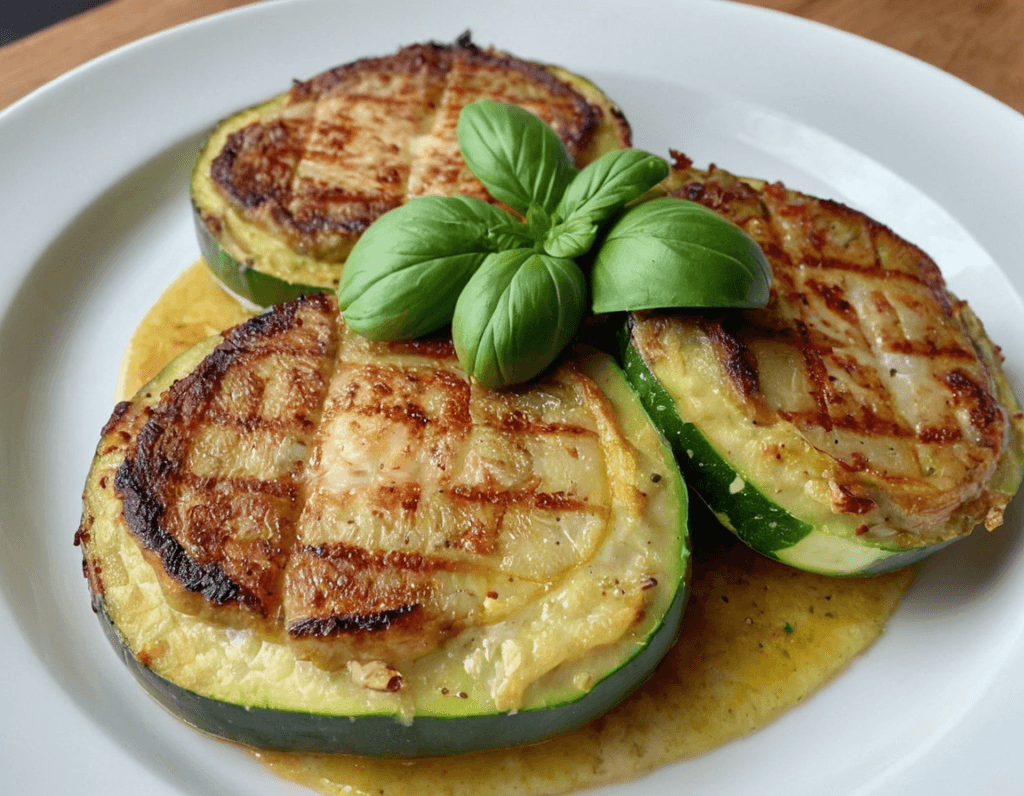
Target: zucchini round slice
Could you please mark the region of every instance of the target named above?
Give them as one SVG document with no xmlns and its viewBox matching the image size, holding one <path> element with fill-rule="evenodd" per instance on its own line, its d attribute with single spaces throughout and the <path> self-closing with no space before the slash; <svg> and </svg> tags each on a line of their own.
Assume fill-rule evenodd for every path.
<svg viewBox="0 0 1024 796">
<path fill-rule="evenodd" d="M 876 511 L 861 512 L 859 504 L 838 503 L 854 511 L 837 511 L 836 490 L 827 488 L 829 475 L 837 468 L 829 453 L 815 448 L 787 422 L 770 422 L 749 413 L 731 395 L 728 372 L 710 352 L 711 344 L 693 317 L 632 316 L 627 322 L 622 351 L 623 369 L 651 417 L 668 439 L 688 484 L 701 496 L 722 523 L 753 549 L 787 565 L 828 575 L 872 575 L 908 566 L 962 538 L 919 539 L 905 532 L 888 541 L 865 533 L 869 522 L 885 523 Z M 985 490 L 988 502 L 1003 507 L 1018 489 L 1022 477 L 1019 431 L 1012 430 L 1008 446 Z M 950 521 L 967 533 L 986 518 L 984 508 L 970 501 Z M 1008 385 L 999 373 L 995 381 L 998 398 L 1016 406 Z"/>
<path fill-rule="evenodd" d="M 631 315 L 626 342 L 626 368 L 650 412 L 673 445 L 685 476 L 727 526 L 756 550 L 793 566 L 827 574 L 868 574 L 905 566 L 972 532 L 979 523 L 994 530 L 1021 482 L 1024 457 L 1024 419 L 1001 368 L 1002 357 L 967 304 L 949 293 L 937 265 L 925 252 L 857 210 L 772 183 L 733 175 L 715 166 L 700 171 L 682 154 L 674 152 L 674 164 L 660 191 L 700 203 L 744 229 L 758 244 L 772 268 L 771 292 L 765 308 L 694 313 L 650 311 Z"/>
<path fill-rule="evenodd" d="M 139 682 L 162 704 L 189 724 L 214 736 L 265 749 L 346 753 L 382 757 L 456 754 L 538 741 L 574 729 L 607 711 L 634 690 L 651 672 L 675 640 L 689 590 L 690 559 L 687 526 L 687 493 L 671 452 L 610 356 L 583 351 L 550 377 L 570 369 L 565 383 L 578 384 L 602 406 L 597 436 L 608 441 L 603 459 L 609 475 L 609 508 L 586 508 L 593 516 L 607 516 L 598 543 L 563 576 L 524 605 L 445 637 L 436 648 L 397 664 L 402 682 L 373 684 L 375 661 L 313 663 L 304 645 L 257 622 L 238 621 L 238 612 L 207 603 L 196 610 L 197 592 L 184 595 L 171 570 L 160 565 L 169 542 L 150 546 L 134 532 L 119 474 L 134 453 L 134 439 L 160 431 L 146 425 L 174 390 L 190 391 L 191 374 L 218 361 L 244 347 L 244 336 L 225 334 L 183 353 L 130 401 L 120 404 L 105 428 L 86 484 L 82 524 L 77 535 L 96 611 L 108 637 Z M 342 329 L 339 351 L 348 351 L 346 363 L 408 357 L 409 367 L 422 368 L 429 349 L 421 345 L 376 348 Z M 616 637 L 598 642 L 597 630 L 580 652 L 530 670 L 530 645 L 557 652 L 577 642 L 564 634 L 589 635 L 591 624 L 613 621 Z M 514 701 L 492 686 L 518 669 L 520 651 L 530 677 L 518 682 Z M 236 328 L 282 328 L 285 304 Z M 262 395 L 279 395 L 289 380 L 285 367 L 273 367 Z M 545 380 L 531 405 L 550 407 L 559 387 Z M 611 614 L 587 600 L 604 593 L 629 611 Z M 513 412 L 502 428 L 509 434 L 526 422 L 521 412 Z M 220 402 L 216 425 L 232 422 Z M 319 443 L 319 456 L 329 460 L 328 443 Z M 555 426 L 547 434 L 578 434 Z M 308 320 L 293 327 L 307 335 Z M 271 351 L 289 348 L 272 340 Z M 553 519 L 550 539 L 559 539 Z M 537 506 L 551 500 L 538 493 Z M 251 386 L 251 378 L 230 382 Z"/>
<path fill-rule="evenodd" d="M 487 96 L 522 104 L 554 127 L 581 168 L 604 153 L 631 145 L 631 129 L 617 106 L 590 81 L 559 67 L 523 61 L 504 53 L 478 48 L 465 36 L 453 45 L 411 45 L 388 57 L 360 59 L 294 85 L 290 91 L 224 119 L 209 136 L 192 173 L 191 196 L 200 248 L 216 278 L 246 304 L 264 307 L 310 293 L 335 289 L 345 259 L 361 232 L 380 215 L 411 197 L 425 195 L 487 195 L 459 157 L 454 127 L 462 106 Z"/>
</svg>

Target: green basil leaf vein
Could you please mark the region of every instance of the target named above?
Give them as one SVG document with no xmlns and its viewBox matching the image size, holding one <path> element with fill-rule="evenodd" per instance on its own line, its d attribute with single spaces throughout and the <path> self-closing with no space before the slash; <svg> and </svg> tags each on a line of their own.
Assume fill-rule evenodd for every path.
<svg viewBox="0 0 1024 796">
<path fill-rule="evenodd" d="M 591 272 L 592 309 L 595 313 L 673 307 L 751 308 L 764 306 L 769 298 L 772 275 L 770 266 L 758 244 L 742 229 L 701 205 L 681 199 L 660 198 L 636 206 L 626 211 L 609 230 L 597 253 Z"/>
<path fill-rule="evenodd" d="M 519 106 L 481 99 L 462 108 L 457 126 L 457 135 L 462 155 L 468 166 L 493 197 L 525 216 L 531 204 L 537 204 L 549 215 L 553 213 L 566 187 L 576 173 L 563 143 L 554 130 L 533 114 Z"/>
<path fill-rule="evenodd" d="M 529 380 L 548 367 L 572 339 L 580 326 L 586 306 L 586 278 L 576 263 L 569 259 L 552 257 L 531 249 L 512 249 L 489 255 L 466 285 L 458 299 L 452 323 L 453 340 L 458 358 L 467 372 L 488 387 L 500 387 Z"/>
<path fill-rule="evenodd" d="M 339 306 L 348 325 L 359 334 L 371 339 L 410 339 L 433 332 L 450 322 L 459 293 L 482 262 L 493 252 L 522 245 L 532 239 L 526 227 L 498 208 L 479 200 L 463 197 L 423 197 L 415 199 L 384 214 L 365 231 L 346 260 L 338 290 Z"/>
</svg>

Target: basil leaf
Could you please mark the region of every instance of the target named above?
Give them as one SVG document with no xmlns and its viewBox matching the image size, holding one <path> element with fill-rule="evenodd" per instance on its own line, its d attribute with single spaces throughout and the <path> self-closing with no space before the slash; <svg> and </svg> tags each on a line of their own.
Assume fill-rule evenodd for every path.
<svg viewBox="0 0 1024 796">
<path fill-rule="evenodd" d="M 591 273 L 592 308 L 595 313 L 670 307 L 721 307 L 748 308 L 764 306 L 768 301 L 772 276 L 770 266 L 758 244 L 742 229 L 701 205 L 682 199 L 660 198 L 635 206 L 624 213 L 608 232 L 597 253 Z"/>
<path fill-rule="evenodd" d="M 604 222 L 622 207 L 638 198 L 668 176 L 669 164 L 661 158 L 635 149 L 626 149 L 607 153 L 586 167 L 575 176 L 567 188 L 556 211 L 556 217 L 560 219 L 574 219 L 580 216 L 596 223 Z"/>
<path fill-rule="evenodd" d="M 386 213 L 368 227 L 356 244 L 346 261 L 338 288 L 338 302 L 347 324 L 359 334 L 372 339 L 410 339 L 435 331 L 450 322 L 458 295 L 471 276 L 490 253 L 532 240 L 525 226 L 500 209 L 482 201 L 465 197 L 421 197 Z"/>
<path fill-rule="evenodd" d="M 549 215 L 554 211 L 565 189 L 576 173 L 561 138 L 537 116 L 519 106 L 487 100 L 480 100 L 462 108 L 457 127 L 457 134 L 462 155 L 469 167 L 494 198 L 525 215 L 531 204 L 537 204 Z"/>
<path fill-rule="evenodd" d="M 590 250 L 597 236 L 598 226 L 589 219 L 582 217 L 575 217 L 559 223 L 551 228 L 543 245 L 544 251 L 551 256 L 569 258 L 576 258 Z"/>
<path fill-rule="evenodd" d="M 573 338 L 583 318 L 586 299 L 586 279 L 579 267 L 570 259 L 551 257 L 531 249 L 514 249 L 489 255 L 467 284 L 457 302 L 452 323 L 453 340 L 459 360 L 468 373 L 490 388 L 528 381 L 549 366 Z"/>
</svg>

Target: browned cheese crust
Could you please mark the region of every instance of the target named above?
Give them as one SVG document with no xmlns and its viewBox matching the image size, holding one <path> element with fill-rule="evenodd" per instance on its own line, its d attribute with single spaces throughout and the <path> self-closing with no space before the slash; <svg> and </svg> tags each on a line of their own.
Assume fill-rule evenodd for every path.
<svg viewBox="0 0 1024 796">
<path fill-rule="evenodd" d="M 145 413 L 136 432 L 126 431 L 132 440 L 115 480 L 115 491 L 123 502 L 125 520 L 169 585 L 192 613 L 225 607 L 245 607 L 246 615 L 271 627 L 279 615 L 283 585 L 283 568 L 294 539 L 299 498 L 298 481 L 320 413 L 338 341 L 333 300 L 323 296 L 282 306 L 227 332 L 223 342 L 193 371 L 173 384 L 166 397 Z M 203 596 L 204 602 L 187 599 L 192 594 Z"/>
<path fill-rule="evenodd" d="M 489 200 L 488 194 L 462 161 L 455 132 L 460 110 L 481 97 L 517 104 L 537 114 L 555 129 L 574 158 L 585 150 L 603 112 L 544 67 L 489 49 L 476 48 L 465 36 L 454 45 L 424 44 L 411 45 L 390 56 L 357 60 L 302 82 L 296 82 L 279 111 L 232 134 L 211 166 L 211 177 L 226 197 L 253 223 L 275 234 L 295 251 L 329 262 L 342 262 L 353 242 L 376 218 L 410 198 L 428 195 L 467 195 Z"/>
<path fill-rule="evenodd" d="M 354 661 L 401 663 L 416 659 L 469 625 L 497 621 L 543 595 L 598 548 L 611 515 L 611 491 L 605 474 L 592 468 L 607 455 L 603 435 L 618 435 L 614 409 L 593 381 L 567 362 L 538 385 L 494 392 L 471 382 L 461 370 L 449 337 L 390 343 L 367 341 L 344 328 L 332 297 L 320 295 L 281 305 L 225 333 L 224 339 L 192 372 L 172 384 L 150 409 L 121 404 L 103 436 L 126 451 L 113 483 L 125 523 L 160 576 L 169 602 L 178 610 L 294 643 L 297 654 L 332 670 Z M 642 617 L 645 584 L 624 582 L 623 611 Z"/>
<path fill-rule="evenodd" d="M 666 185 L 667 193 L 704 204 L 742 227 L 759 243 L 774 269 L 771 297 L 767 308 L 727 314 L 671 315 L 671 321 L 696 327 L 732 387 L 729 394 L 756 426 L 787 422 L 830 462 L 833 512 L 865 517 L 859 531 L 914 543 L 957 537 L 982 522 L 990 529 L 1000 525 L 1009 494 L 989 488 L 1006 456 L 1020 462 L 1022 420 L 1001 370 L 1002 357 L 966 304 L 950 295 L 936 264 L 922 251 L 881 224 L 837 202 L 813 198 L 774 183 L 740 179 L 720 169 L 696 170 L 685 156 L 673 152 L 676 162 Z M 648 322 L 664 322 L 668 315 L 654 316 Z"/>
</svg>

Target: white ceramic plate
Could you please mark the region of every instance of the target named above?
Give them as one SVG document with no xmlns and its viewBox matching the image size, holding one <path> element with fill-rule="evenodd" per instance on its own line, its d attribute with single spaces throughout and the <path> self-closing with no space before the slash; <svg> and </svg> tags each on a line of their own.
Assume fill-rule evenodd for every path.
<svg viewBox="0 0 1024 796">
<path fill-rule="evenodd" d="M 664 154 L 670 146 L 737 172 L 773 179 L 862 208 L 934 254 L 954 290 L 970 300 L 1006 353 L 1011 380 L 1022 393 L 1024 321 L 1024 245 L 1019 186 L 1024 185 L 1024 117 L 947 75 L 895 52 L 795 18 L 716 0 L 555 3 L 543 0 L 487 5 L 475 2 L 275 0 L 190 24 L 116 51 L 57 80 L 0 114 L 0 451 L 0 772 L 10 794 L 296 794 L 306 792 L 272 777 L 241 753 L 195 733 L 163 712 L 136 686 L 99 631 L 71 540 L 79 518 L 79 495 L 100 427 L 111 410 L 120 355 L 136 322 L 174 276 L 197 256 L 187 197 L 187 177 L 201 136 L 216 120 L 335 64 L 429 38 L 448 42 L 470 27 L 476 42 L 559 63 L 592 77 L 619 102 L 633 123 L 636 145 Z M 998 534 L 978 534 L 931 559 L 882 640 L 824 691 L 765 730 L 696 761 L 661 769 L 643 782 L 606 790 L 607 794 L 867 794 L 1010 793 L 1021 783 L 1018 743 L 1024 735 L 1024 520 L 1019 499 Z"/>
</svg>

